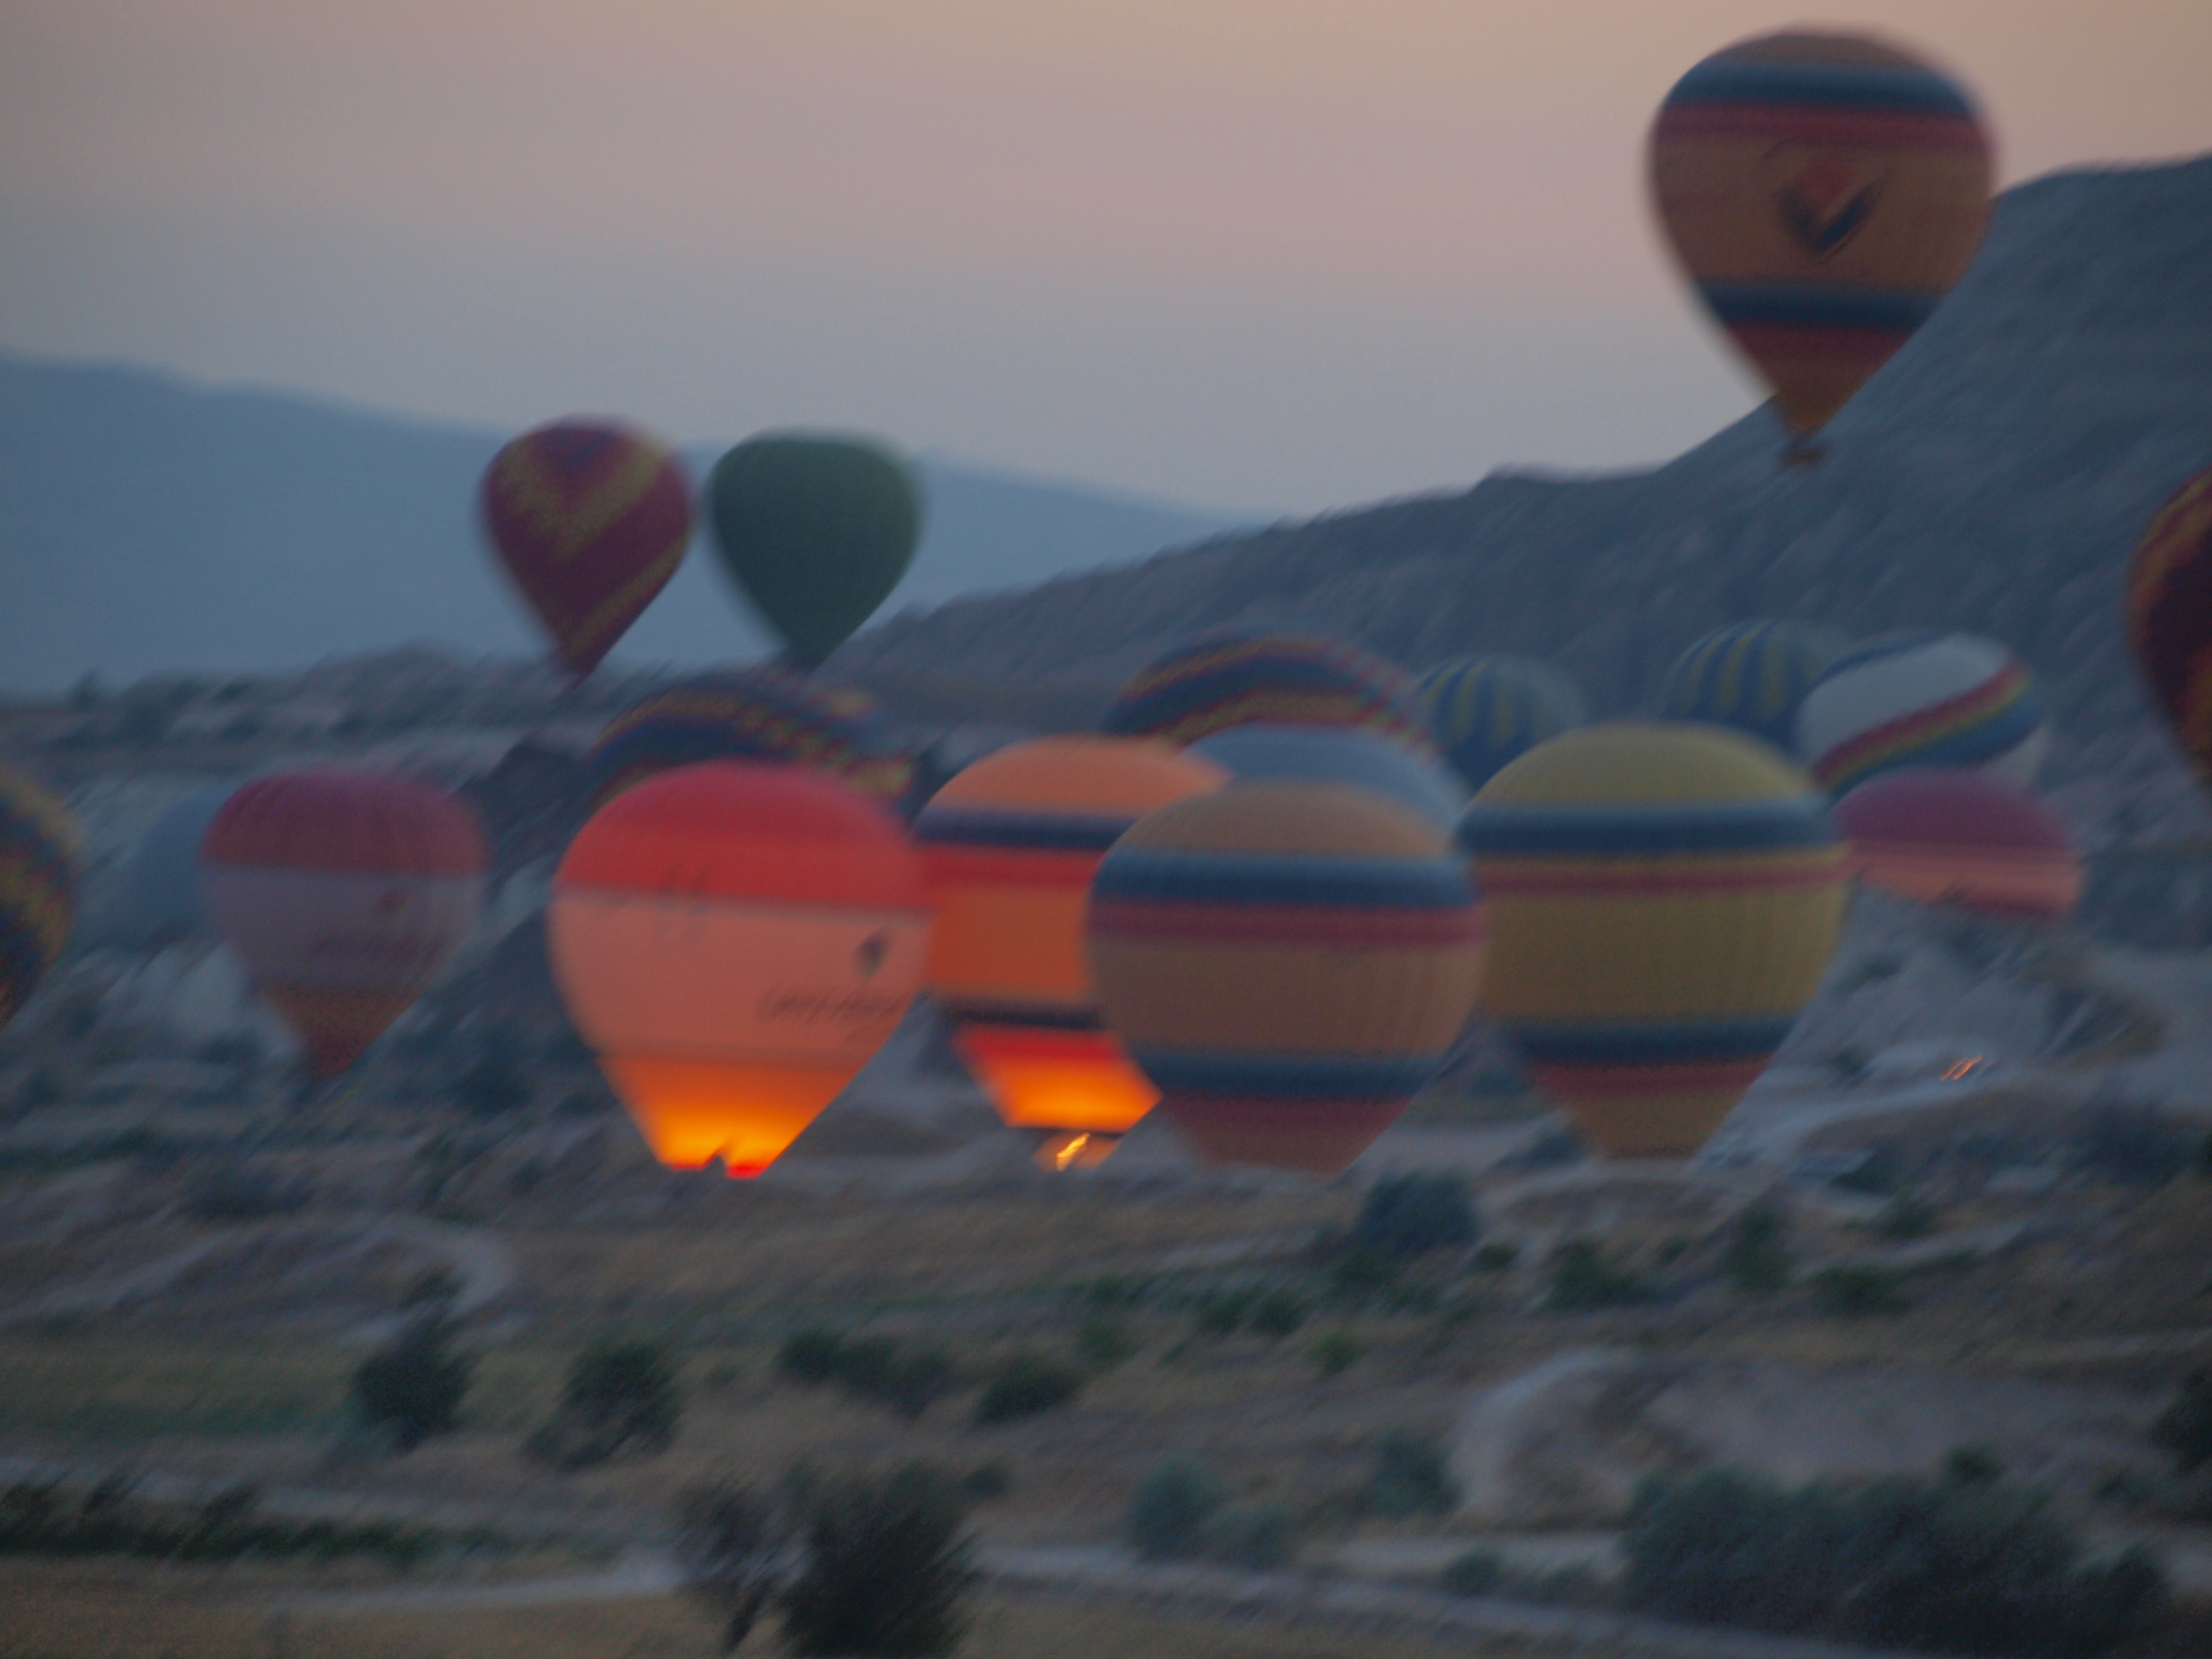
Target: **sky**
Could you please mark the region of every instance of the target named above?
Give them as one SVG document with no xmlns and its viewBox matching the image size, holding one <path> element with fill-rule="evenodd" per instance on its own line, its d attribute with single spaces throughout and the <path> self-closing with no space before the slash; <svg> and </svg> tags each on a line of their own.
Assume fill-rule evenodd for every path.
<svg viewBox="0 0 2212 1659">
<path fill-rule="evenodd" d="M 906 446 L 1239 511 L 1305 512 L 1469 482 L 1501 464 L 1578 469 L 1665 459 L 1753 406 L 1759 396 L 1680 292 L 1643 199 L 1642 140 L 1652 109 L 1684 69 L 1729 40 L 1802 21 L 1881 29 L 1960 72 L 1984 103 L 2007 183 L 2078 164 L 2152 161 L 2212 149 L 2212 6 L 2195 0 L 1936 0 L 1794 9 L 1724 0 L 5 0 L 0 6 L 0 349 L 133 362 L 504 429 L 576 410 L 622 414 L 690 443 L 793 424 L 872 430 Z"/>
</svg>

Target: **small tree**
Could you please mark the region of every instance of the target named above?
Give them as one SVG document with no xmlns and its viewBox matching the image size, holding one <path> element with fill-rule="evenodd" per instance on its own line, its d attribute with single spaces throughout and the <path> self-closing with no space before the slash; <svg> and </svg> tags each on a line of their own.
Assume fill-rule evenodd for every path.
<svg viewBox="0 0 2212 1659">
<path fill-rule="evenodd" d="M 2212 1371 L 2200 1370 L 2191 1374 L 2151 1426 L 2152 1442 L 2172 1456 L 2179 1474 L 2186 1477 L 2212 1461 Z"/>
<path fill-rule="evenodd" d="M 1449 1472 L 1444 1448 L 1437 1437 L 1412 1430 L 1397 1429 L 1386 1431 L 1375 1444 L 1373 1467 L 1363 1496 L 1366 1508 L 1380 1515 L 1443 1514 L 1455 1507 L 1460 1494 Z"/>
<path fill-rule="evenodd" d="M 631 1444 L 649 1454 L 665 1449 L 673 1437 L 682 1407 L 675 1356 L 665 1343 L 650 1340 L 626 1341 L 601 1339 L 583 1350 L 571 1367 L 558 1417 L 532 1436 L 525 1447 L 531 1455 L 562 1468 L 577 1468 L 604 1462 Z"/>
<path fill-rule="evenodd" d="M 814 1656 L 936 1656 L 952 1652 L 967 1626 L 965 1605 L 978 1578 L 961 1496 L 939 1474 L 917 1465 L 878 1479 L 855 1478 L 831 1485 L 814 1495 L 805 1535 L 804 1565 L 782 1597 L 784 1640 L 797 1654 Z"/>
<path fill-rule="evenodd" d="M 1369 1190 L 1351 1237 L 1357 1244 L 1392 1255 L 1405 1257 L 1474 1243 L 1480 1230 L 1465 1180 L 1449 1173 L 1411 1173 L 1379 1179 Z"/>
<path fill-rule="evenodd" d="M 1746 1212 L 1739 1219 L 1722 1264 L 1729 1285 L 1742 1294 L 1765 1296 L 1784 1288 L 1791 1279 L 1793 1265 L 1785 1237 L 1784 1218 L 1778 1211 L 1764 1204 Z"/>
<path fill-rule="evenodd" d="M 989 1378 L 975 1407 L 975 1419 L 978 1425 L 992 1425 L 1043 1413 L 1073 1399 L 1083 1389 L 1084 1375 L 1070 1364 L 1026 1351 L 1012 1356 Z"/>
<path fill-rule="evenodd" d="M 1148 1560 L 1182 1559 L 1200 1553 L 1206 1524 L 1225 1501 L 1225 1492 L 1210 1468 L 1195 1459 L 1178 1453 L 1162 1459 L 1136 1489 L 1127 1521 L 1127 1535 L 1139 1556 Z"/>
<path fill-rule="evenodd" d="M 434 1310 L 411 1320 L 392 1342 L 367 1359 L 353 1374 L 352 1395 L 356 1414 L 365 1425 L 388 1427 L 400 1452 L 410 1450 L 431 1436 L 452 1431 L 458 1426 L 459 1408 L 470 1384 L 473 1362 L 453 1349 L 453 1327 L 442 1312 Z"/>
<path fill-rule="evenodd" d="M 732 1654 L 742 1644 L 767 1603 L 790 1579 L 797 1560 L 787 1506 L 744 1484 L 727 1480 L 708 1480 L 687 1486 L 678 1499 L 676 1552 L 685 1592 L 702 1603 L 722 1627 L 720 1652 Z"/>
</svg>

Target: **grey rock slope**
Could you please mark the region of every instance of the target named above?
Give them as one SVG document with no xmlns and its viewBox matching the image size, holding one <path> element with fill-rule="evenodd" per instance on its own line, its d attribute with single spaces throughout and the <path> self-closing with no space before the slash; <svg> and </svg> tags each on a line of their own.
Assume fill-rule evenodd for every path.
<svg viewBox="0 0 2212 1659">
<path fill-rule="evenodd" d="M 478 544 L 473 520 L 476 479 L 501 438 L 261 392 L 210 389 L 139 369 L 0 358 L 0 690 L 48 690 L 92 670 L 116 680 L 166 669 L 262 671 L 422 639 L 479 655 L 535 651 L 536 637 Z M 927 455 L 918 463 L 930 507 L 924 542 L 892 608 L 1141 555 L 1220 529 L 1225 518 L 1080 485 L 1012 477 Z M 617 660 L 692 663 L 757 655 L 768 642 L 699 548 L 624 643 Z M 702 477 L 715 451 L 688 457 Z"/>
<path fill-rule="evenodd" d="M 1178 636 L 1212 625 L 1258 621 L 1306 624 L 1351 637 L 1415 668 L 1467 650 L 1513 650 L 1553 656 L 1579 676 L 1601 712 L 1641 706 L 1676 653 L 1712 626 L 1764 613 L 1824 618 L 1861 635 L 1906 625 L 1971 628 L 2011 642 L 2049 683 L 2065 737 L 2054 776 L 2142 773 L 2178 802 L 2170 755 L 2150 733 L 2118 628 L 2124 561 L 2157 504 L 2192 471 L 2212 462 L 2212 157 L 2170 167 L 2051 176 L 2006 193 L 1982 258 L 1936 318 L 1830 428 L 1830 458 L 1817 469 L 1782 471 L 1771 417 L 1759 410 L 1668 465 L 1645 473 L 1575 477 L 1500 473 L 1462 494 L 1407 500 L 1209 544 L 1126 568 L 1059 580 L 1022 596 L 963 601 L 879 627 L 851 644 L 839 665 L 865 672 L 940 670 L 1112 685 Z"/>
</svg>

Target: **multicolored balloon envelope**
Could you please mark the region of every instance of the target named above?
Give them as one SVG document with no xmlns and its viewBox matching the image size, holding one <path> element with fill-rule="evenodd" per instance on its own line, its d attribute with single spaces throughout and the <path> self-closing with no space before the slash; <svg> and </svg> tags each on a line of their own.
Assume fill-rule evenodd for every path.
<svg viewBox="0 0 2212 1659">
<path fill-rule="evenodd" d="M 486 532 L 506 570 L 551 638 L 557 656 L 576 678 L 588 676 L 673 575 L 690 541 L 693 522 L 689 485 L 674 454 L 659 441 L 620 423 L 574 417 L 536 428 L 505 445 L 488 467 L 480 487 L 480 507 Z"/>
<path fill-rule="evenodd" d="M 1538 744 L 1583 723 L 1587 713 L 1580 689 L 1565 671 L 1540 659 L 1504 654 L 1460 657 L 1428 670 L 1417 682 L 1417 708 L 1432 738 L 1469 789 L 1480 789 L 1499 769 Z"/>
<path fill-rule="evenodd" d="M 757 763 L 716 762 L 672 769 L 623 792 L 586 823 L 558 867 L 549 916 L 549 945 L 556 979 L 572 1018 L 659 1159 L 672 1167 L 698 1168 L 719 1158 L 731 1176 L 756 1176 L 776 1158 L 883 1044 L 905 1012 L 920 983 L 931 925 L 920 866 L 897 825 L 878 806 L 844 786 L 808 770 Z"/>
<path fill-rule="evenodd" d="M 5 1028 L 62 952 L 73 927 L 75 896 L 74 861 L 80 835 L 66 808 L 42 787 L 5 769 L 0 769 L 0 1028 Z"/>
<path fill-rule="evenodd" d="M 2193 477 L 2160 510 L 2132 558 L 2127 581 L 2126 620 L 2130 648 L 2155 700 L 2207 787 L 2212 788 L 2212 468 Z"/>
<path fill-rule="evenodd" d="M 1705 635 L 1689 647 L 1671 668 L 1662 687 L 1660 711 L 1664 719 L 1716 724 L 1744 732 L 1789 752 L 1794 750 L 1797 708 L 1818 678 L 1850 647 L 1849 638 L 1835 628 L 1794 620 L 1768 619 L 1732 624 Z"/>
<path fill-rule="evenodd" d="M 1848 867 L 1863 884 L 1921 902 L 1950 903 L 1989 915 L 2056 921 L 2069 914 L 2081 896 L 2083 877 L 2081 859 L 2067 825 L 2051 807 L 1994 780 L 1974 773 L 1914 768 L 1885 773 L 1847 793 L 1833 808 L 1833 821 L 1849 841 Z"/>
<path fill-rule="evenodd" d="M 1626 722 L 1584 727 L 1543 744 L 1500 772 L 1472 803 L 1460 830 L 1489 908 L 1492 951 L 1486 1005 L 1523 1054 L 1531 1079 L 1563 1109 L 1588 1142 L 1607 1158 L 1687 1158 L 1705 1142 L 1772 1056 L 1817 987 L 1837 939 L 1844 902 L 1843 847 L 1810 781 L 1767 744 L 1710 726 Z"/>
<path fill-rule="evenodd" d="M 826 686 L 772 664 L 688 679 L 646 697 L 619 714 L 596 741 L 585 763 L 594 801 L 600 805 L 645 778 L 677 767 L 714 760 L 753 760 L 813 768 L 882 802 L 896 802 L 912 781 L 912 761 L 891 749 L 874 700 L 858 688 Z"/>
<path fill-rule="evenodd" d="M 1990 212 L 1991 145 L 1969 97 L 1954 81 L 1898 48 L 1863 36 L 1790 32 L 1742 41 L 1702 61 L 1680 79 L 1661 106 L 1650 140 L 1650 177 L 1658 213 L 1681 264 L 1712 315 L 1772 387 L 1796 458 L 1813 458 L 1803 440 L 1819 430 L 1906 341 L 1970 266 Z"/>
<path fill-rule="evenodd" d="M 1461 861 L 1441 835 L 1418 817 L 1364 791 L 1318 782 L 1242 782 L 1161 808 L 1131 829 L 1103 859 L 1093 886 L 1087 926 L 1091 959 L 1107 1018 L 1162 1095 L 1161 1109 L 1206 1158 L 1334 1175 L 1342 1170 L 1391 1123 L 1441 1066 L 1481 991 L 1486 950 L 1483 919 Z"/>
<path fill-rule="evenodd" d="M 471 928 L 481 909 L 486 846 L 474 814 L 466 805 L 428 784 L 398 775 L 331 769 L 277 772 L 249 781 L 233 793 L 209 823 L 199 853 L 206 905 L 216 929 L 243 960 L 261 994 L 302 1036 L 313 1072 L 326 1078 L 345 1069 L 428 988 Z"/>
<path fill-rule="evenodd" d="M 1131 1063 L 1119 1038 L 1105 1028 L 1085 951 L 1083 912 L 1098 862 L 1124 831 L 1158 806 L 1222 786 L 1226 772 L 1158 740 L 1059 736 L 1019 744 L 977 761 L 948 782 L 916 817 L 914 831 L 937 917 L 924 982 L 953 1024 L 956 1046 L 1010 1125 L 1048 1133 L 1040 1160 L 1060 1167 L 1098 1163 L 1158 1100 L 1158 1091 Z"/>
<path fill-rule="evenodd" d="M 1979 770 L 2020 788 L 2031 785 L 2049 744 L 2041 697 L 2027 669 L 2002 645 L 1973 635 L 1921 633 L 1878 637 L 1832 662 L 1800 702 L 1796 721 L 1796 750 L 1831 796 L 1839 796 L 1881 773 L 1911 765 Z"/>
<path fill-rule="evenodd" d="M 1130 680 L 1109 708 L 1103 724 L 1109 734 L 1156 737 L 1187 744 L 1235 726 L 1255 722 L 1354 728 L 1398 744 L 1430 760 L 1437 757 L 1416 712 L 1413 682 L 1404 672 L 1382 658 L 1341 641 L 1310 635 L 1226 629 L 1200 636 L 1167 653 Z"/>
<path fill-rule="evenodd" d="M 1455 775 L 1442 765 L 1361 730 L 1255 722 L 1233 727 L 1199 740 L 1188 750 L 1242 779 L 1329 782 L 1364 788 L 1413 811 L 1448 835 L 1455 826 L 1467 799 Z"/>
<path fill-rule="evenodd" d="M 885 448 L 870 441 L 781 433 L 756 437 L 724 453 L 713 470 L 708 489 L 711 524 L 726 566 L 744 593 L 802 664 L 818 665 L 872 616 L 906 573 L 921 532 L 921 500 L 906 469 Z"/>
</svg>

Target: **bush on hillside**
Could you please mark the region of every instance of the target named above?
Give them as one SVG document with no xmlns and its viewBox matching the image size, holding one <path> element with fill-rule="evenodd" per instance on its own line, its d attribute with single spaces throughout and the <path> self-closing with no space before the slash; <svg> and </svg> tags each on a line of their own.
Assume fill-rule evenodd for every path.
<svg viewBox="0 0 2212 1659">
<path fill-rule="evenodd" d="M 805 1531 L 803 1564 L 781 1598 L 783 1641 L 793 1652 L 808 1656 L 934 1656 L 952 1653 L 967 1627 L 967 1604 L 978 1579 L 963 1499 L 953 1486 L 936 1472 L 917 1466 L 882 1477 L 855 1477 L 817 1488 L 811 1494 Z"/>
<path fill-rule="evenodd" d="M 975 1408 L 975 1419 L 978 1425 L 992 1425 L 1042 1413 L 1073 1399 L 1083 1389 L 1084 1374 L 1066 1363 L 1025 1351 L 1011 1357 L 989 1377 Z"/>
<path fill-rule="evenodd" d="M 2152 1442 L 2172 1456 L 2178 1473 L 2185 1478 L 2212 1462 L 2212 1371 L 2201 1370 L 2192 1373 L 2155 1420 L 2151 1430 Z"/>
<path fill-rule="evenodd" d="M 1762 1204 L 1746 1212 L 1738 1221 L 1723 1261 L 1723 1271 L 1731 1287 L 1746 1295 L 1765 1296 L 1786 1287 L 1792 1275 L 1793 1263 L 1786 1241 L 1784 1218 L 1773 1207 Z"/>
<path fill-rule="evenodd" d="M 1440 1249 L 1468 1246 L 1476 1242 L 1480 1229 L 1465 1179 L 1446 1172 L 1416 1172 L 1382 1178 L 1370 1188 L 1351 1235 L 1354 1244 L 1400 1258 L 1416 1256 Z"/>
<path fill-rule="evenodd" d="M 350 1390 L 356 1416 L 363 1425 L 389 1430 L 398 1451 L 410 1451 L 430 1436 L 453 1431 L 458 1427 L 459 1409 L 470 1385 L 473 1363 L 453 1349 L 454 1328 L 441 1312 L 434 1311 L 412 1320 L 391 1342 L 365 1360 L 354 1374 Z"/>
<path fill-rule="evenodd" d="M 1363 1506 L 1373 1513 L 1392 1516 L 1447 1513 L 1456 1506 L 1460 1494 L 1449 1470 L 1445 1448 L 1436 1436 L 1407 1429 L 1394 1429 L 1382 1434 L 1374 1446 L 1372 1468 L 1362 1495 Z"/>
<path fill-rule="evenodd" d="M 600 1339 L 584 1350 L 571 1365 L 559 1414 L 526 1443 L 532 1455 L 559 1467 L 572 1468 L 598 1464 L 632 1447 L 649 1455 L 663 1450 L 672 1442 L 682 1407 L 675 1354 L 661 1341 Z"/>
<path fill-rule="evenodd" d="M 1200 1548 L 1207 1559 L 1255 1572 L 1271 1571 L 1287 1564 L 1296 1550 L 1296 1527 L 1289 1510 L 1279 1503 L 1224 1506 L 1207 1517 L 1200 1528 Z"/>
<path fill-rule="evenodd" d="M 1622 1592 L 1628 1604 L 1672 1618 L 1968 1654 L 2029 1656 L 2033 1659 L 2094 1659 L 2149 1627 L 2161 1616 L 2166 1595 L 2162 1571 L 2140 1552 L 2082 1566 L 2081 1540 L 2039 1491 L 2001 1484 L 1892 1478 L 1855 1492 L 1820 1484 L 1790 1489 L 1734 1470 L 1650 1484 L 1635 1504 L 1624 1545 L 1628 1564 Z"/>
<path fill-rule="evenodd" d="M 1656 1293 L 1644 1279 L 1611 1261 L 1593 1240 L 1577 1239 L 1564 1243 L 1549 1258 L 1550 1285 L 1545 1305 L 1554 1311 L 1584 1311 L 1649 1303 Z"/>
<path fill-rule="evenodd" d="M 708 1480 L 686 1486 L 678 1498 L 675 1552 L 685 1593 L 702 1604 L 722 1631 L 720 1651 L 733 1653 L 746 1638 L 770 1599 L 787 1584 L 798 1564 L 789 1509 L 774 1496 L 733 1480 Z"/>
<path fill-rule="evenodd" d="M 1201 1553 L 1206 1524 L 1224 1504 L 1227 1495 L 1218 1478 L 1203 1462 L 1176 1453 L 1162 1459 L 1139 1484 L 1133 1496 L 1125 1527 L 1129 1542 L 1141 1558 L 1153 1561 L 1187 1559 Z"/>
</svg>

